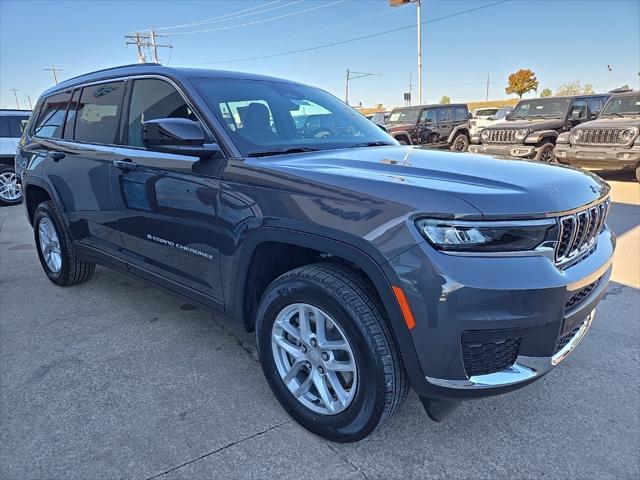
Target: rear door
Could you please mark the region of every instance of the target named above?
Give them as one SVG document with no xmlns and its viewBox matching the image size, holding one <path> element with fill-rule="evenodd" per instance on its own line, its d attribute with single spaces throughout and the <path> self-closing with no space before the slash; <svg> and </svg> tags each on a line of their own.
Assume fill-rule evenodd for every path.
<svg viewBox="0 0 640 480">
<path fill-rule="evenodd" d="M 51 103 L 47 100 L 35 126 L 34 133 L 42 146 L 47 149 L 45 172 L 46 180 L 53 188 L 60 201 L 68 228 L 74 240 L 79 243 L 79 248 L 85 247 L 93 253 L 105 254 L 105 260 L 116 261 L 123 243 L 117 227 L 111 190 L 111 170 L 126 82 L 120 81 L 87 86 L 57 95 Z"/>
<path fill-rule="evenodd" d="M 442 107 L 437 109 L 438 128 L 437 132 L 439 136 L 438 142 L 445 142 L 447 139 L 453 128 L 453 112 L 451 107 Z"/>
<path fill-rule="evenodd" d="M 140 78 L 130 82 L 126 115 L 123 125 L 123 144 L 116 149 L 116 162 L 113 190 L 119 226 L 130 267 L 139 274 L 154 279 L 159 276 L 183 288 L 203 294 L 221 304 L 222 300 L 218 245 L 217 203 L 220 184 L 218 178 L 225 159 L 210 159 L 198 161 L 190 172 L 182 170 L 179 164 L 184 163 L 185 156 L 153 151 L 145 148 L 142 139 L 142 126 L 144 121 L 162 118 L 185 118 L 198 121 L 195 112 L 173 84 L 163 79 L 153 78 Z"/>
</svg>

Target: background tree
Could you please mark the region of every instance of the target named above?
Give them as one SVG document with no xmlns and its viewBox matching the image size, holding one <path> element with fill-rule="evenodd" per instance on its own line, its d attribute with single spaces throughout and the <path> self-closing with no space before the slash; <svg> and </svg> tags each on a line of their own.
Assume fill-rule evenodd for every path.
<svg viewBox="0 0 640 480">
<path fill-rule="evenodd" d="M 538 81 L 533 71 L 526 69 L 521 69 L 516 72 L 508 76 L 508 85 L 505 89 L 506 94 L 517 94 L 520 99 L 522 95 L 532 90 L 537 90 L 538 86 Z"/>
<path fill-rule="evenodd" d="M 446 95 L 443 95 L 440 100 L 439 103 L 442 104 L 450 104 L 450 97 Z"/>
<path fill-rule="evenodd" d="M 552 96 L 552 92 L 549 88 L 544 88 L 540 94 L 540 97 L 548 97 Z"/>
<path fill-rule="evenodd" d="M 556 95 L 561 96 L 567 96 L 583 94 L 587 94 L 594 93 L 593 86 L 592 84 L 585 84 L 583 87 L 579 81 L 575 81 L 560 86 L 556 91 Z"/>
</svg>

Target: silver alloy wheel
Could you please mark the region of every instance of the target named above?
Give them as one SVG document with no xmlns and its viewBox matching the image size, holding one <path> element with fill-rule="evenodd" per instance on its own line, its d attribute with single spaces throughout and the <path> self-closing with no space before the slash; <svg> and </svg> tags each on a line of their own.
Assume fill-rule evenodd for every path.
<svg viewBox="0 0 640 480">
<path fill-rule="evenodd" d="M 316 307 L 305 303 L 296 303 L 287 306 L 279 312 L 272 328 L 272 350 L 277 369 L 284 383 L 293 396 L 306 407 L 317 413 L 328 415 L 332 415 L 342 412 L 351 404 L 357 390 L 358 374 L 354 354 L 342 329 L 327 313 Z"/>
<path fill-rule="evenodd" d="M 49 269 L 54 273 L 58 273 L 61 268 L 62 258 L 59 238 L 52 221 L 48 218 L 44 217 L 40 222 L 38 228 L 38 235 L 41 253 Z"/>
<path fill-rule="evenodd" d="M 0 173 L 0 199 L 11 202 L 18 200 L 22 195 L 20 186 L 17 182 L 17 175 L 13 172 L 8 171 Z"/>
</svg>

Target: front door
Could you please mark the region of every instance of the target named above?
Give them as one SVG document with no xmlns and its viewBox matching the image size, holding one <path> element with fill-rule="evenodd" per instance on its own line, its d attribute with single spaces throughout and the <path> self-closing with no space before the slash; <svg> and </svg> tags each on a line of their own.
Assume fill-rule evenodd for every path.
<svg viewBox="0 0 640 480">
<path fill-rule="evenodd" d="M 159 276 L 186 289 L 203 294 L 217 302 L 223 302 L 219 262 L 217 220 L 217 204 L 220 183 L 218 179 L 224 160 L 210 159 L 197 162 L 190 171 L 183 168 L 185 156 L 150 151 L 144 147 L 142 139 L 142 125 L 144 121 L 161 118 L 186 118 L 198 120 L 184 98 L 173 85 L 163 79 L 145 78 L 131 81 L 128 109 L 123 120 L 124 145 L 115 149 L 113 192 L 119 227 L 123 238 L 124 250 L 132 269 L 141 275 Z"/>
<path fill-rule="evenodd" d="M 437 130 L 439 143 L 446 142 L 448 137 L 452 130 L 453 126 L 453 118 L 452 109 L 449 107 L 441 107 L 443 108 L 438 108 L 437 115 L 438 126 Z"/>
</svg>

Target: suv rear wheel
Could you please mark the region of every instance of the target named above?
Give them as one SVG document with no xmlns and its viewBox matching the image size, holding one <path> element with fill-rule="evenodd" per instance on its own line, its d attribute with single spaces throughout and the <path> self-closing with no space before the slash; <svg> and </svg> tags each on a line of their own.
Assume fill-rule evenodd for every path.
<svg viewBox="0 0 640 480">
<path fill-rule="evenodd" d="M 52 201 L 45 201 L 38 205 L 34 215 L 33 225 L 36 247 L 41 264 L 48 278 L 53 282 L 62 286 L 69 286 L 84 282 L 92 276 L 95 268 L 95 264 L 82 261 L 78 259 L 75 253 L 69 236 L 63 226 L 62 221 Z"/>
<path fill-rule="evenodd" d="M 0 204 L 11 205 L 19 204 L 22 199 L 22 195 L 20 186 L 17 182 L 17 176 L 12 166 L 4 165 L 0 165 Z"/>
<path fill-rule="evenodd" d="M 407 395 L 407 380 L 395 345 L 381 307 L 370 285 L 359 273 L 342 265 L 321 263 L 298 268 L 279 277 L 269 286 L 263 296 L 258 309 L 256 325 L 258 352 L 264 373 L 271 388 L 278 400 L 294 419 L 307 429 L 328 439 L 345 442 L 362 439 L 394 414 Z"/>
<path fill-rule="evenodd" d="M 452 142 L 450 148 L 451 151 L 464 152 L 468 149 L 469 144 L 469 140 L 467 136 L 462 133 L 458 133 L 455 137 Z"/>
</svg>

